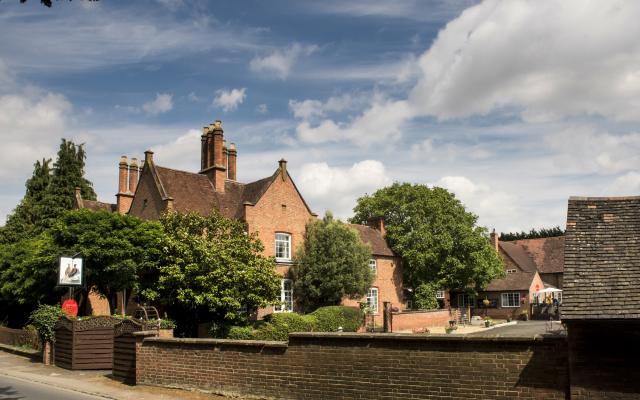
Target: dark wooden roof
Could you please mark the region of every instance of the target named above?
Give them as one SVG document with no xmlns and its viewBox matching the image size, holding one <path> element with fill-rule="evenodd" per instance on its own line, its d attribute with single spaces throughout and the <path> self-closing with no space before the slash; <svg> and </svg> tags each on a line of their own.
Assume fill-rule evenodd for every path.
<svg viewBox="0 0 640 400">
<path fill-rule="evenodd" d="M 529 272 L 533 272 L 537 271 L 536 265 L 529 255 L 527 253 L 523 247 L 518 245 L 511 242 L 499 242 L 500 247 L 513 261 L 525 271 Z"/>
<path fill-rule="evenodd" d="M 603 198 L 571 197 L 568 203 L 567 225 L 565 249 L 562 320 L 585 320 L 640 319 L 640 197 L 619 197 Z"/>
<path fill-rule="evenodd" d="M 518 240 L 509 242 L 523 247 L 525 251 L 533 261 L 540 273 L 562 273 L 564 268 L 564 256 L 565 236 L 556 237 Z"/>
</svg>

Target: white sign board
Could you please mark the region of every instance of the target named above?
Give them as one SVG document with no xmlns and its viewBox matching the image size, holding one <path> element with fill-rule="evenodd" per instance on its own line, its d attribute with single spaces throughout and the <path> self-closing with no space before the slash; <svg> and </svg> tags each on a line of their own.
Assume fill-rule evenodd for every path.
<svg viewBox="0 0 640 400">
<path fill-rule="evenodd" d="M 83 258 L 60 257 L 60 261 L 58 277 L 58 286 L 83 286 L 84 281 Z"/>
</svg>

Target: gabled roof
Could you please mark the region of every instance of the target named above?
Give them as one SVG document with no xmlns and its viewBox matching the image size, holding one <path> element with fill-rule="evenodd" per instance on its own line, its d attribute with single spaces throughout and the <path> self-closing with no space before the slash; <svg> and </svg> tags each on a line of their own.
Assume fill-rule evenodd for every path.
<svg viewBox="0 0 640 400">
<path fill-rule="evenodd" d="M 149 163 L 145 168 L 150 167 L 160 194 L 164 198 L 173 198 L 173 208 L 181 212 L 193 211 L 205 216 L 211 211 L 212 205 L 216 204 L 221 213 L 227 218 L 241 219 L 243 212 L 243 204 L 248 203 L 255 205 L 269 188 L 276 178 L 280 176 L 283 168 L 278 168 L 272 176 L 247 184 L 225 179 L 225 189 L 224 193 L 216 191 L 211 181 L 206 175 L 159 166 Z M 308 211 L 312 213 L 309 207 L 287 172 L 287 176 L 293 185 Z"/>
<path fill-rule="evenodd" d="M 540 273 L 562 273 L 564 269 L 564 256 L 565 236 L 556 237 L 518 240 L 509 242 L 523 247 L 525 251 L 533 261 Z"/>
<path fill-rule="evenodd" d="M 363 243 L 370 243 L 372 251 L 372 255 L 394 256 L 394 253 L 388 245 L 381 232 L 374 228 L 365 225 L 351 224 L 346 224 L 350 227 L 355 228 L 358 232 L 361 239 Z"/>
<path fill-rule="evenodd" d="M 521 291 L 529 291 L 534 279 L 539 272 L 536 271 L 532 272 L 520 272 L 507 274 L 506 279 L 497 279 L 488 285 L 486 290 L 477 290 L 481 292 L 488 291 L 512 291 L 516 290 Z M 449 292 L 464 292 L 464 289 L 453 289 Z M 475 287 L 475 285 L 471 285 L 471 287 Z"/>
<path fill-rule="evenodd" d="M 562 320 L 583 320 L 640 319 L 640 197 L 570 197 L 568 204 L 567 225 L 565 251 Z"/>
<path fill-rule="evenodd" d="M 511 242 L 499 242 L 500 248 L 522 269 L 527 272 L 536 272 L 537 268 L 535 263 L 527 253 L 523 247 L 518 245 Z"/>
</svg>

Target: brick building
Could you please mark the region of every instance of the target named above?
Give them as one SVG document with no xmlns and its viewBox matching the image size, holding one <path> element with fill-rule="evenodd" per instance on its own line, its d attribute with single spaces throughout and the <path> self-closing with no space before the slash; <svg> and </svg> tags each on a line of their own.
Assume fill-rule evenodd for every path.
<svg viewBox="0 0 640 400">
<path fill-rule="evenodd" d="M 567 324 L 571 394 L 571 399 L 640 399 L 640 373 L 636 363 L 640 356 L 638 341 L 640 324 L 640 197 L 571 197 L 568 202 L 567 225 L 564 270 L 564 283 L 563 322 Z"/>
<path fill-rule="evenodd" d="M 172 210 L 183 212 L 192 211 L 205 215 L 209 213 L 214 204 L 225 217 L 245 221 L 249 232 L 259 232 L 258 237 L 265 247 L 264 255 L 276 257 L 277 271 L 287 277 L 293 252 L 302 243 L 306 223 L 312 218 L 317 218 L 317 214 L 313 213 L 298 190 L 287 169 L 287 161 L 281 159 L 275 172 L 267 177 L 251 183 L 242 183 L 237 180 L 236 166 L 237 154 L 234 143 L 227 147 L 220 121 L 204 128 L 201 140 L 201 170 L 197 173 L 178 170 L 156 165 L 152 151 L 146 151 L 143 166 L 138 166 L 136 158 L 129 164 L 124 156 L 119 165 L 119 182 L 116 204 L 83 200 L 77 192 L 74 207 L 125 213 L 146 220 L 158 221 L 162 213 Z M 384 220 L 372 218 L 369 226 L 352 226 L 358 231 L 363 242 L 371 244 L 374 253 L 369 265 L 377 270 L 377 278 L 366 299 L 372 306 L 381 310 L 382 301 L 391 301 L 399 307 L 402 303 L 402 265 L 400 259 L 394 256 L 384 240 Z M 292 288 L 292 281 L 283 278 L 280 297 L 288 306 L 260 309 L 255 316 L 259 319 L 270 312 L 299 311 Z"/>
<path fill-rule="evenodd" d="M 491 244 L 500 255 L 504 264 L 503 268 L 507 275 L 506 279 L 498 279 L 488 285 L 487 290 L 479 292 L 477 298 L 472 298 L 464 294 L 464 290 L 452 290 L 450 294 L 452 307 L 459 307 L 470 306 L 472 315 L 489 316 L 493 318 L 519 318 L 525 309 L 528 313 L 540 311 L 532 308 L 532 304 L 542 301 L 542 296 L 537 295 L 538 291 L 552 287 L 562 289 L 564 260 L 564 249 L 565 237 L 558 237 L 500 242 L 497 233 L 493 232 L 491 236 Z M 523 297 L 527 300 L 524 304 L 519 300 Z M 489 304 L 485 305 L 483 300 L 488 300 Z"/>
</svg>

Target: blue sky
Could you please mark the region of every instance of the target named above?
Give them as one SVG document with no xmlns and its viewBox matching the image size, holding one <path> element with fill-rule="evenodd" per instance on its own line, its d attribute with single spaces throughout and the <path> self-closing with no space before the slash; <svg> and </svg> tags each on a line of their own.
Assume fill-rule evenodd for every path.
<svg viewBox="0 0 640 400">
<path fill-rule="evenodd" d="M 397 181 L 436 185 L 450 189 L 480 218 L 478 222 L 499 232 L 565 225 L 568 196 L 636 196 L 640 188 L 640 23 L 640 4 L 628 1 L 360 1 L 257 1 L 231 2 L 160 0 L 57 1 L 50 10 L 34 0 L 24 3 L 0 1 L 0 132 L 0 223 L 24 195 L 24 184 L 38 158 L 54 157 L 62 137 L 87 144 L 86 177 L 93 182 L 100 201 L 115 202 L 119 156 L 142 159 L 144 150 L 152 149 L 158 165 L 198 172 L 201 128 L 220 118 L 227 140 L 238 148 L 238 181 L 249 182 L 272 174 L 282 157 L 308 204 L 320 215 L 328 208 L 343 218 L 350 217 L 357 198 Z"/>
</svg>

